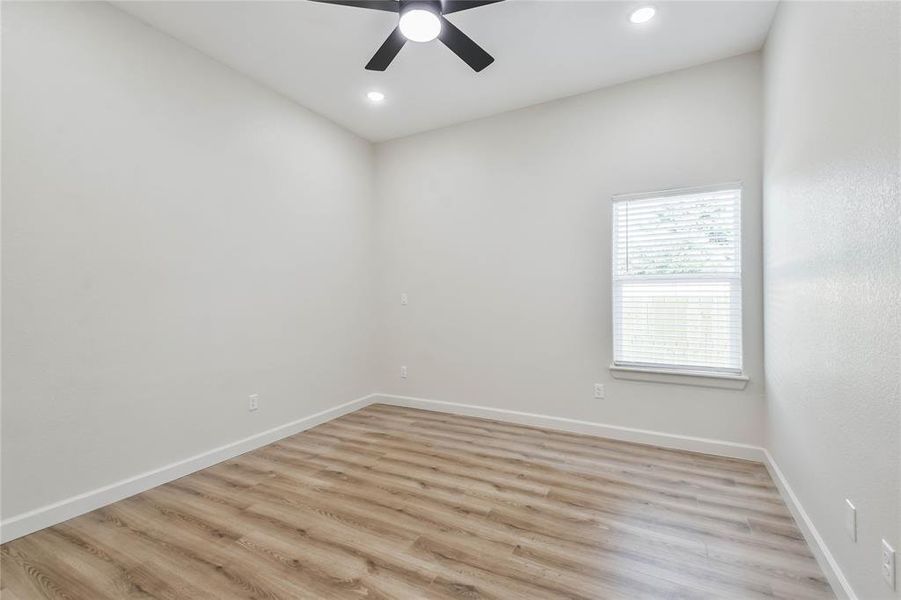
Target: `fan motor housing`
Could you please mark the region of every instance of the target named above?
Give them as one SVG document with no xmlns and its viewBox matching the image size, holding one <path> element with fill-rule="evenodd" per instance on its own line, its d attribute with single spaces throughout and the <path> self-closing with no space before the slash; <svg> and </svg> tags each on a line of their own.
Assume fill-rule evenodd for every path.
<svg viewBox="0 0 901 600">
<path fill-rule="evenodd" d="M 399 0 L 399 9 L 398 11 L 401 15 L 410 10 L 417 9 L 426 10 L 440 16 L 442 13 L 442 5 L 440 0 Z"/>
</svg>

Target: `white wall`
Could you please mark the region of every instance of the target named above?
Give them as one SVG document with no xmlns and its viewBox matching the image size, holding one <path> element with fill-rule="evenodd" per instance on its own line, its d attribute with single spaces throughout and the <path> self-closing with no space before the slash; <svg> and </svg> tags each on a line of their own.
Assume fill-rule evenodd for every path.
<svg viewBox="0 0 901 600">
<path fill-rule="evenodd" d="M 37 3 L 26 5 L 3 3 L 3 220 L 3 360 L 2 499 L 4 519 L 357 398 L 371 391 L 371 145 L 106 4 Z M 248 413 L 247 395 L 260 393 L 261 410 Z"/>
<path fill-rule="evenodd" d="M 380 339 L 378 391 L 760 445 L 763 437 L 762 311 L 760 249 L 761 101 L 759 54 L 750 54 L 378 145 L 377 150 L 378 233 L 380 242 L 380 311 L 384 318 Z M 610 200 L 613 194 L 727 182 L 743 180 L 744 360 L 751 384 L 741 391 L 615 380 L 611 376 Z M 606 383 L 607 400 L 593 399 L 593 383 Z M 408 380 L 399 379 L 399 366 L 408 365 Z M 409 293 L 409 306 L 399 306 L 401 292 Z"/>
<path fill-rule="evenodd" d="M 378 391 L 757 445 L 764 444 L 765 407 L 769 417 L 769 447 L 861 598 L 885 596 L 878 577 L 878 539 L 901 546 L 899 435 L 901 243 L 898 189 L 898 4 L 783 4 L 766 51 L 766 149 L 762 148 L 760 56 L 746 55 L 383 144 L 373 153 L 369 144 L 105 4 L 3 3 L 3 310 L 2 515 L 5 519 Z M 617 380 L 610 376 L 610 198 L 613 194 L 743 180 L 744 356 L 750 383 L 744 391 Z M 760 184 L 763 154 L 766 158 L 767 407 L 764 396 Z M 860 511 L 860 542 L 851 544 L 841 530 L 844 497 L 852 497 Z M 260 393 L 262 409 L 247 413 L 247 394 Z M 594 382 L 607 384 L 607 400 L 592 398 Z"/>
<path fill-rule="evenodd" d="M 781 4 L 765 52 L 765 337 L 769 449 L 859 598 L 896 598 L 880 580 L 879 543 L 883 537 L 901 551 L 901 463 L 901 345 L 901 190 L 899 186 L 899 84 L 900 5 L 896 3 L 816 3 L 790 2 Z M 858 510 L 859 536 L 856 544 L 844 533 L 844 498 L 851 498 Z"/>
</svg>

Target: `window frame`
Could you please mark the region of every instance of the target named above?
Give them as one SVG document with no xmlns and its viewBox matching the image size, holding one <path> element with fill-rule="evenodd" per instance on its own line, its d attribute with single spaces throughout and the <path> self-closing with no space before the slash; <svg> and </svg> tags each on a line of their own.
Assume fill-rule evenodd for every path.
<svg viewBox="0 0 901 600">
<path fill-rule="evenodd" d="M 718 387 L 743 388 L 749 380 L 744 371 L 744 307 L 743 204 L 744 188 L 740 180 L 717 184 L 674 188 L 645 192 L 618 194 L 612 196 L 610 204 L 610 287 L 611 363 L 609 368 L 614 377 L 644 381 L 654 381 Z M 739 365 L 738 369 L 697 367 L 652 363 L 616 362 L 616 351 L 620 328 L 617 324 L 616 313 L 617 301 L 616 297 L 617 285 L 616 264 L 617 256 L 615 222 L 616 203 L 623 201 L 673 197 L 687 195 L 726 191 L 737 190 L 739 201 L 738 248 L 738 273 L 739 331 L 738 340 L 733 340 L 738 352 Z M 716 276 L 709 279 L 736 279 L 728 276 Z M 664 276 L 657 280 L 671 279 Z M 695 279 L 707 278 L 701 275 Z"/>
</svg>

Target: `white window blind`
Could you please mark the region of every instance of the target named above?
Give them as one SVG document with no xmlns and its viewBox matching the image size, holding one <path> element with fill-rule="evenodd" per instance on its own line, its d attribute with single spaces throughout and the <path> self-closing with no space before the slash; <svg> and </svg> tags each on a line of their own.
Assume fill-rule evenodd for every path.
<svg viewBox="0 0 901 600">
<path fill-rule="evenodd" d="M 729 373 L 740 373 L 742 369 L 741 246 L 741 189 L 734 185 L 615 197 L 613 205 L 613 287 L 614 365 L 623 366 Z"/>
</svg>

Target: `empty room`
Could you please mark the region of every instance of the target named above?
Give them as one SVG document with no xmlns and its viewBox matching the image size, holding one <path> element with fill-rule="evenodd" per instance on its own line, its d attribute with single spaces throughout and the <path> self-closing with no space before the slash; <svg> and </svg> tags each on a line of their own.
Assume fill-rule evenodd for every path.
<svg viewBox="0 0 901 600">
<path fill-rule="evenodd" d="M 901 1 L 308 0 L 2 1 L 1 8 L 2 397 L 0 401 L 0 600 L 346 600 L 755 600 L 901 600 L 896 552 L 901 546 Z"/>
</svg>

